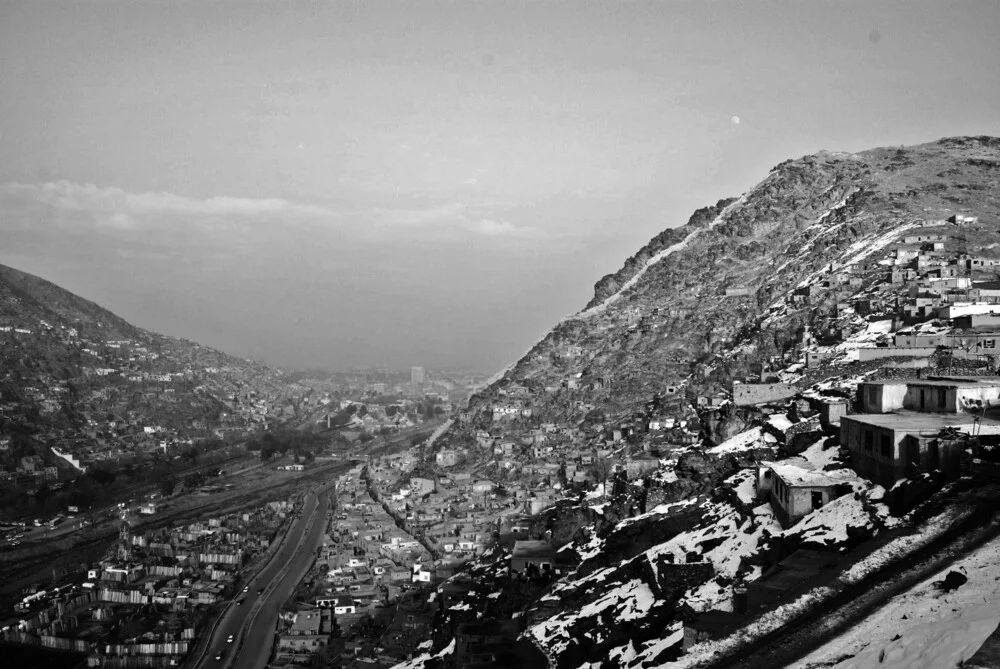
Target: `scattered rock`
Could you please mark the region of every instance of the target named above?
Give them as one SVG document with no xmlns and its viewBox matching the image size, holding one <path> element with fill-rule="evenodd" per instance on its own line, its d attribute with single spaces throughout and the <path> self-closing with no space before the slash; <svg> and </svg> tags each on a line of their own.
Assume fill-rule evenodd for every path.
<svg viewBox="0 0 1000 669">
<path fill-rule="evenodd" d="M 960 572 L 954 570 L 949 572 L 943 580 L 935 583 L 936 587 L 944 592 L 950 592 L 962 586 L 968 581 L 968 577 Z"/>
</svg>

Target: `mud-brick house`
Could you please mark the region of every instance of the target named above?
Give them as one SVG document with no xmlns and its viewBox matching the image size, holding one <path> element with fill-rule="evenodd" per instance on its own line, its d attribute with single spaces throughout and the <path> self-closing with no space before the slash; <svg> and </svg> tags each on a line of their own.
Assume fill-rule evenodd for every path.
<svg viewBox="0 0 1000 669">
<path fill-rule="evenodd" d="M 428 494 L 435 492 L 436 487 L 435 480 L 421 477 L 411 477 L 410 482 L 410 488 L 412 495 L 419 497 Z"/>
<path fill-rule="evenodd" d="M 948 479 L 955 479 L 960 475 L 962 454 L 969 445 L 971 437 L 1000 435 L 1000 421 L 959 413 L 937 413 L 900 412 L 885 414 L 860 414 L 841 417 L 841 444 L 850 451 L 853 469 L 861 476 L 877 483 L 888 489 L 901 479 L 915 477 L 927 472 L 940 471 Z"/>
<path fill-rule="evenodd" d="M 512 577 L 517 576 L 527 577 L 547 574 L 553 572 L 556 559 L 556 549 L 546 541 L 538 540 L 519 540 L 515 542 L 510 562 L 510 572 Z"/>
<path fill-rule="evenodd" d="M 475 494 L 487 494 L 493 491 L 495 484 L 489 480 L 479 480 L 472 485 L 472 492 Z"/>
<path fill-rule="evenodd" d="M 645 454 L 637 454 L 627 458 L 622 464 L 622 468 L 626 471 L 629 480 L 635 480 L 642 476 L 658 469 L 660 463 L 658 459 Z"/>
<path fill-rule="evenodd" d="M 447 467 L 455 466 L 458 463 L 459 455 L 456 451 L 448 450 L 442 450 L 435 455 L 436 464 L 440 466 Z"/>
<path fill-rule="evenodd" d="M 842 481 L 831 477 L 821 472 L 792 465 L 771 463 L 760 472 L 758 478 L 758 495 L 764 491 L 760 488 L 768 487 L 770 491 L 770 502 L 776 516 L 783 527 L 791 527 L 804 517 L 845 493 L 850 488 Z"/>
<path fill-rule="evenodd" d="M 945 220 L 956 225 L 973 225 L 978 223 L 978 217 L 974 216 L 968 216 L 960 214 L 955 214 Z"/>
<path fill-rule="evenodd" d="M 555 501 L 555 496 L 551 491 L 548 490 L 539 492 L 525 500 L 523 506 L 523 512 L 532 515 L 536 515 L 540 513 L 544 510 L 554 505 Z"/>
</svg>

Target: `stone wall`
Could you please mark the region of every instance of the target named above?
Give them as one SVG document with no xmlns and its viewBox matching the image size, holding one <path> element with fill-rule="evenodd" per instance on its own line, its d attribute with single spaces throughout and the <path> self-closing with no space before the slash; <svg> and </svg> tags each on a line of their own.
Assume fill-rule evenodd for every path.
<svg viewBox="0 0 1000 669">
<path fill-rule="evenodd" d="M 863 362 L 873 360 L 896 357 L 928 357 L 936 353 L 937 347 L 877 347 L 875 348 L 857 348 L 859 361 Z"/>
<path fill-rule="evenodd" d="M 666 556 L 660 555 L 657 560 L 655 570 L 656 583 L 661 597 L 669 601 L 675 601 L 687 591 L 703 584 L 712 578 L 716 574 L 713 565 L 708 562 L 680 563 L 680 564 L 670 562 Z"/>
<path fill-rule="evenodd" d="M 777 401 L 791 398 L 799 393 L 799 389 L 792 384 L 778 383 L 767 383 L 763 384 L 733 384 L 733 401 L 738 406 L 744 406 Z"/>
</svg>

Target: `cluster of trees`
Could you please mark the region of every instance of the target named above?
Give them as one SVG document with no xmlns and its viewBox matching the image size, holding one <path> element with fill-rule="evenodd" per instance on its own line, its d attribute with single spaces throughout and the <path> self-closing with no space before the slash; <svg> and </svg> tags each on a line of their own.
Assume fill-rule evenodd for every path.
<svg viewBox="0 0 1000 669">
<path fill-rule="evenodd" d="M 61 484 L 44 483 L 31 495 L 26 490 L 8 489 L 0 497 L 0 517 L 11 518 L 34 515 L 51 515 L 72 505 L 83 509 L 112 503 L 116 494 L 121 491 L 122 485 L 115 473 L 108 470 L 95 468 L 71 481 Z"/>
<path fill-rule="evenodd" d="M 427 419 L 444 414 L 444 410 L 439 399 L 427 398 L 418 405 L 418 413 L 422 415 Z"/>
<path fill-rule="evenodd" d="M 277 455 L 283 455 L 291 453 L 299 460 L 310 462 L 315 458 L 315 454 L 323 451 L 329 443 L 329 437 L 320 434 L 288 429 L 271 431 L 250 440 L 246 445 L 247 451 L 258 452 L 263 461 Z"/>
<path fill-rule="evenodd" d="M 112 504 L 136 486 L 159 485 L 161 494 L 170 495 L 183 471 L 196 464 L 202 466 L 216 462 L 222 463 L 232 456 L 221 447 L 229 445 L 221 440 L 214 439 L 199 442 L 182 450 L 178 459 L 155 454 L 150 460 L 120 464 L 111 463 L 90 467 L 86 473 L 69 480 L 45 482 L 32 493 L 22 489 L 8 489 L 0 492 L 0 517 L 10 519 L 28 516 L 53 514 L 70 506 L 76 506 L 83 510 Z M 51 458 L 45 456 L 46 448 L 25 435 L 19 434 L 12 437 L 12 446 L 16 444 L 16 456 L 40 455 L 48 462 Z M 201 485 L 192 479 L 191 483 Z"/>
</svg>

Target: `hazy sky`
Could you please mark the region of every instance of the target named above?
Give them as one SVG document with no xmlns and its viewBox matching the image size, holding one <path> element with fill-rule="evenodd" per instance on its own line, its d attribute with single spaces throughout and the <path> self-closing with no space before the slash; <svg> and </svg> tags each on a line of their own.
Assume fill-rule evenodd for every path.
<svg viewBox="0 0 1000 669">
<path fill-rule="evenodd" d="M 695 208 L 741 193 L 782 160 L 823 149 L 848 150 L 926 141 L 957 134 L 1000 134 L 1000 6 L 999 2 L 524 2 L 341 2 L 0 0 L 0 262 L 40 275 L 111 309 L 137 325 L 288 367 L 372 365 L 469 365 L 491 372 L 522 353 L 559 318 L 584 306 L 595 283 L 662 229 L 683 224 Z"/>
</svg>

